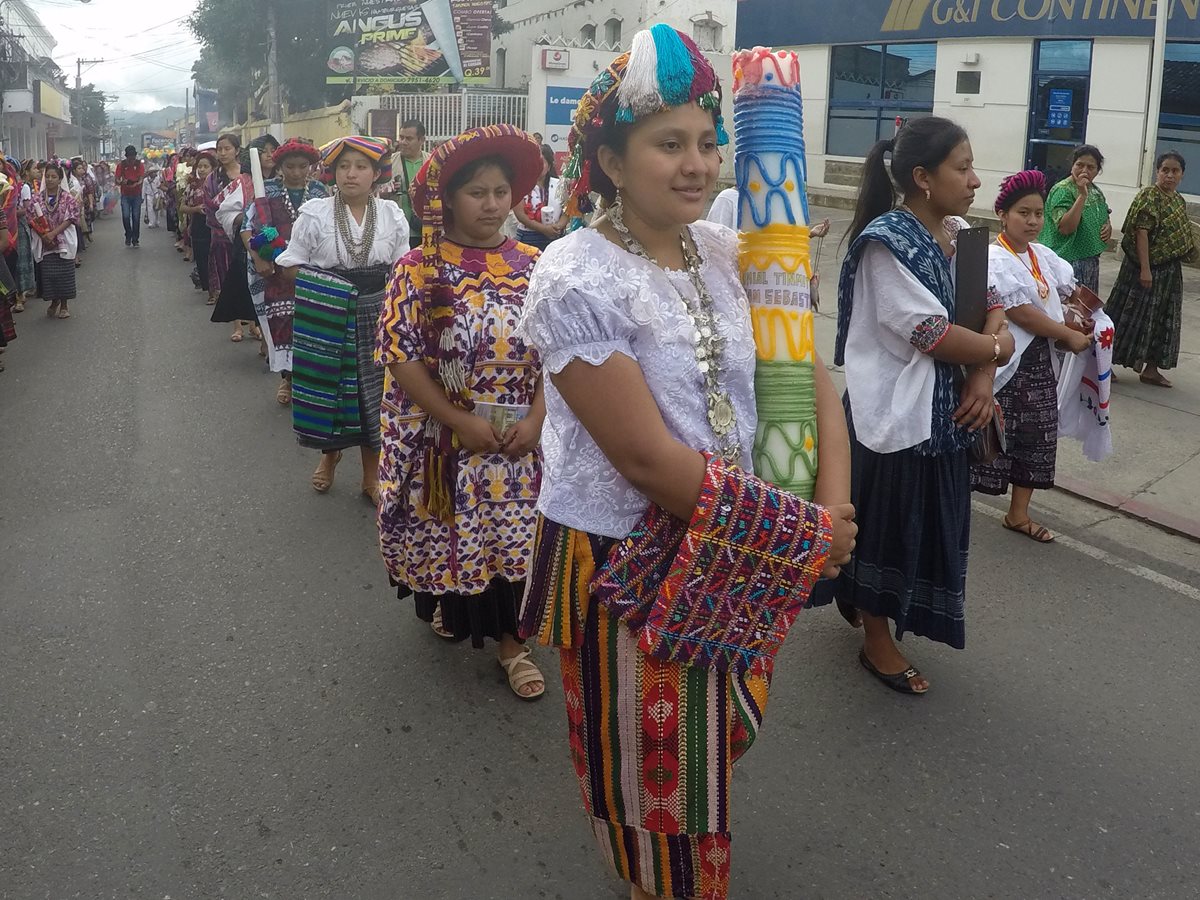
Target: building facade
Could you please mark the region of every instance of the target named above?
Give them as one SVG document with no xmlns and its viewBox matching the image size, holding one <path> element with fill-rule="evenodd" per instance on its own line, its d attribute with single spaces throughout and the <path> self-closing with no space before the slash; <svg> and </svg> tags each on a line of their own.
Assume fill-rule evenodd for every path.
<svg viewBox="0 0 1200 900">
<path fill-rule="evenodd" d="M 4 154 L 18 158 L 46 158 L 56 152 L 55 141 L 66 136 L 70 128 L 70 104 L 63 73 L 51 58 L 56 42 L 35 11 L 22 0 L 5 0 L 0 6 L 0 138 Z"/>
<path fill-rule="evenodd" d="M 492 85 L 498 89 L 527 90 L 537 74 L 531 50 L 535 45 L 600 52 L 610 58 L 629 49 L 629 43 L 636 32 L 662 21 L 692 36 L 704 52 L 730 55 L 734 44 L 738 0 L 572 0 L 497 0 L 499 16 L 513 28 L 492 40 Z"/>
<path fill-rule="evenodd" d="M 854 0 L 854 16 L 830 16 L 826 0 L 743 0 L 738 9 L 737 44 L 795 47 L 801 58 L 810 182 L 816 188 L 836 180 L 833 173 L 863 158 L 876 140 L 892 136 L 902 120 L 934 114 L 954 119 L 968 130 L 981 180 L 980 207 L 987 208 L 1003 177 L 1024 168 L 1040 168 L 1054 181 L 1069 170 L 1071 149 L 1084 142 L 1097 145 L 1107 159 L 1099 181 L 1111 203 L 1118 229 L 1132 197 L 1145 182 L 1149 156 L 1173 148 L 1192 161 L 1181 190 L 1196 202 L 1200 196 L 1200 0 L 1175 0 L 1171 4 L 1160 114 L 1155 122 L 1148 116 L 1156 0 Z"/>
</svg>

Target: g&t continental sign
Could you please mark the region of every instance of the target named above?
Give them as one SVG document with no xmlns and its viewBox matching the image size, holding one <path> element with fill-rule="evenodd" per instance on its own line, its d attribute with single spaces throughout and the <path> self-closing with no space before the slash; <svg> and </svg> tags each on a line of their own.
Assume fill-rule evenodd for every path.
<svg viewBox="0 0 1200 900">
<path fill-rule="evenodd" d="M 883 41 L 999 37 L 1076 38 L 1107 37 L 1152 37 L 1158 0 L 853 0 L 854 15 L 831 15 L 829 0 L 744 0 L 739 4 L 737 44 L 744 47 L 758 45 L 855 44 Z M 1176 40 L 1200 40 L 1200 0 L 1173 0 L 1170 5 L 1168 36 Z"/>
</svg>

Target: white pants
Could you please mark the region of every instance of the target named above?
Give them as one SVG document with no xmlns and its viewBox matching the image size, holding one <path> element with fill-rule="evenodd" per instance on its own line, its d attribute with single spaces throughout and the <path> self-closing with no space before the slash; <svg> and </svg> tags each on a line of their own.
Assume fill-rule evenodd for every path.
<svg viewBox="0 0 1200 900">
<path fill-rule="evenodd" d="M 159 227 L 160 217 L 160 212 L 154 208 L 153 198 L 144 199 L 143 208 L 143 215 L 146 222 L 150 228 L 155 228 Z"/>
</svg>

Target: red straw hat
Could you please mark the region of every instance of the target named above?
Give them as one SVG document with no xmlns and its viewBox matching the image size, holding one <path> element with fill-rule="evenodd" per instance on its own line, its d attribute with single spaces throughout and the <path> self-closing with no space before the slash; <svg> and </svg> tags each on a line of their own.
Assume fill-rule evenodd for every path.
<svg viewBox="0 0 1200 900">
<path fill-rule="evenodd" d="M 528 195 L 536 185 L 544 163 L 539 145 L 532 135 L 511 125 L 503 124 L 472 129 L 440 145 L 431 155 L 414 179 L 411 188 L 414 214 L 423 220 L 427 217 L 430 196 L 435 195 L 442 201 L 441 191 L 462 168 L 483 157 L 500 156 L 509 163 L 513 171 L 512 196 L 514 205 Z"/>
</svg>

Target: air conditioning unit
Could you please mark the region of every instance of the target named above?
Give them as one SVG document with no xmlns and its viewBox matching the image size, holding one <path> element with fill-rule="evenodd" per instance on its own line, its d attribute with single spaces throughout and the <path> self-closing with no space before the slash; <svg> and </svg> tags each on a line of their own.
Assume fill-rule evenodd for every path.
<svg viewBox="0 0 1200 900">
<path fill-rule="evenodd" d="M 570 65 L 570 53 L 568 50 L 547 48 L 542 50 L 541 64 L 541 68 L 548 71 L 563 70 L 569 69 Z"/>
</svg>

